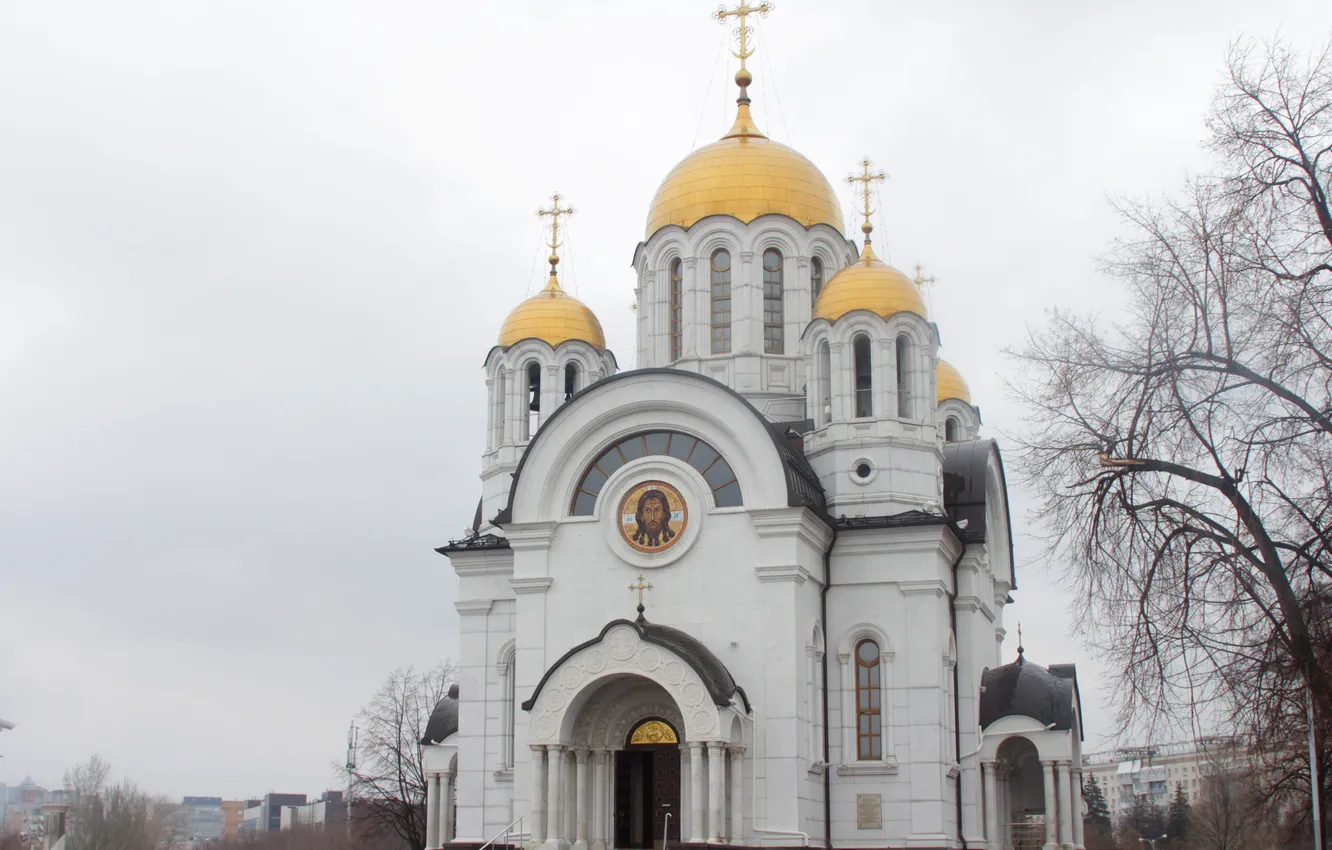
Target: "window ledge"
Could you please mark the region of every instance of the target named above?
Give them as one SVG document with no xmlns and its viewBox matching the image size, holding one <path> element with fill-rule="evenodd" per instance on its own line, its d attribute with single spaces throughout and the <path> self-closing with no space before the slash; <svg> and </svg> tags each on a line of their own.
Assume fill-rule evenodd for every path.
<svg viewBox="0 0 1332 850">
<path fill-rule="evenodd" d="M 887 759 L 870 761 L 871 760 L 853 762 L 839 765 L 837 770 L 838 776 L 883 775 L 895 775 L 899 772 L 898 761 L 891 757 Z"/>
<path fill-rule="evenodd" d="M 810 764 L 808 768 L 808 773 L 815 775 L 823 775 L 827 770 L 828 764 L 820 760 Z"/>
</svg>

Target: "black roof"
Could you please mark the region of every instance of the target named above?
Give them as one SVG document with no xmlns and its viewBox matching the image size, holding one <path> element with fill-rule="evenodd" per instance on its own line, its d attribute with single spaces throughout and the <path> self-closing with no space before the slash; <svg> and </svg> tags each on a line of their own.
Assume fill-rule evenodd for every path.
<svg viewBox="0 0 1332 850">
<path fill-rule="evenodd" d="M 700 677 L 716 705 L 729 705 L 731 697 L 738 694 L 748 714 L 752 708 L 743 689 L 738 685 L 721 660 L 698 639 L 679 629 L 648 622 L 641 615 L 637 621 L 618 619 L 607 623 L 596 637 L 570 649 L 546 671 L 530 697 L 521 706 L 526 712 L 531 710 L 548 679 L 568 659 L 581 650 L 601 642 L 613 627 L 625 625 L 635 629 L 643 641 L 669 649 L 686 661 Z"/>
<path fill-rule="evenodd" d="M 1073 730 L 1075 718 L 1080 722 L 1076 730 L 1081 740 L 1080 701 L 1077 687 L 1075 664 L 1052 665 L 1048 668 L 1027 661 L 1020 651 L 1018 658 L 1012 663 L 984 671 L 981 680 L 980 707 L 980 725 L 982 730 L 1003 717 L 1020 715 L 1030 717 L 1056 730 Z"/>
<path fill-rule="evenodd" d="M 788 433 L 796 423 L 771 423 L 744 396 L 722 383 L 705 375 L 667 367 L 654 367 L 621 372 L 595 382 L 577 393 L 567 402 L 556 409 L 541 425 L 529 444 L 514 473 L 507 504 L 491 522 L 499 527 L 512 521 L 513 500 L 528 457 L 532 449 L 547 431 L 552 423 L 571 407 L 571 402 L 620 381 L 647 375 L 665 375 L 708 383 L 724 390 L 736 399 L 762 423 L 771 438 L 784 467 L 787 489 L 788 505 L 792 507 L 808 507 L 822 518 L 827 520 L 825 495 L 816 475 L 805 458 L 798 439 L 789 438 Z"/>
<path fill-rule="evenodd" d="M 943 449 L 944 506 L 950 519 L 957 523 L 965 520 L 968 524 L 962 532 L 963 543 L 984 543 L 987 535 L 986 472 L 991 454 L 995 455 L 999 471 L 1001 492 L 1007 492 L 1002 460 L 997 443 L 992 439 L 977 439 L 963 442 L 945 443 Z M 1003 505 L 1009 548 L 1010 578 L 1009 583 L 1013 590 L 1017 588 L 1011 524 L 1007 505 Z"/>
<path fill-rule="evenodd" d="M 450 685 L 447 695 L 438 702 L 431 713 L 421 744 L 438 744 L 459 730 L 459 713 L 458 686 L 456 682 Z"/>
</svg>

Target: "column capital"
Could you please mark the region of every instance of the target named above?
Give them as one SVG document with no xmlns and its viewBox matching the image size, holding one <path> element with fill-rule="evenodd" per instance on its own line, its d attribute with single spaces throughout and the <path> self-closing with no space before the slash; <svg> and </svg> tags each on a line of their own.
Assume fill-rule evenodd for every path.
<svg viewBox="0 0 1332 850">
<path fill-rule="evenodd" d="M 1046 769 L 1053 769 L 1057 762 L 1056 760 L 1052 759 L 1044 759 L 1040 762 Z"/>
<path fill-rule="evenodd" d="M 576 759 L 578 764 L 585 764 L 587 761 L 591 750 L 586 749 L 576 749 Z"/>
<path fill-rule="evenodd" d="M 726 746 L 726 742 L 716 741 L 708 741 L 706 744 L 710 754 L 721 751 Z"/>
<path fill-rule="evenodd" d="M 1057 765 L 1064 768 L 1071 769 L 1072 765 L 1072 759 L 1060 759 L 1056 761 Z"/>
<path fill-rule="evenodd" d="M 727 745 L 730 757 L 733 761 L 741 759 L 743 757 L 746 748 L 742 745 L 737 744 Z"/>
</svg>

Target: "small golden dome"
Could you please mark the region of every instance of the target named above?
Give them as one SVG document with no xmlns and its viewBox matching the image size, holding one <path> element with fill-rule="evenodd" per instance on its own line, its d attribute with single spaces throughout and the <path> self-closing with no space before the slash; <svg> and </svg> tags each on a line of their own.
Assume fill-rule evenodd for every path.
<svg viewBox="0 0 1332 850">
<path fill-rule="evenodd" d="M 944 360 L 939 359 L 936 370 L 937 400 L 939 404 L 949 399 L 957 399 L 971 405 L 971 397 L 968 385 L 958 370 Z"/>
<path fill-rule="evenodd" d="M 754 124 L 747 102 L 741 104 L 734 125 L 724 138 L 696 150 L 677 164 L 664 179 L 651 202 L 646 231 L 648 238 L 663 226 L 674 224 L 687 229 L 702 218 L 716 214 L 732 215 L 745 224 L 765 214 L 783 214 L 808 228 L 821 222 L 843 232 L 843 217 L 835 190 L 815 165 L 799 153 L 764 136 Z"/>
<path fill-rule="evenodd" d="M 879 261 L 867 242 L 859 259 L 853 264 L 839 271 L 831 278 L 818 295 L 814 308 L 814 317 L 833 321 L 854 310 L 868 310 L 886 318 L 898 312 L 912 312 L 926 318 L 927 312 L 918 287 L 900 271 Z"/>
<path fill-rule="evenodd" d="M 569 340 L 582 340 L 602 351 L 605 347 L 605 339 L 600 323 L 591 309 L 562 290 L 552 269 L 547 286 L 539 293 L 523 301 L 510 313 L 502 327 L 498 342 L 499 346 L 508 347 L 522 340 L 532 338 L 543 340 L 553 347 Z"/>
</svg>

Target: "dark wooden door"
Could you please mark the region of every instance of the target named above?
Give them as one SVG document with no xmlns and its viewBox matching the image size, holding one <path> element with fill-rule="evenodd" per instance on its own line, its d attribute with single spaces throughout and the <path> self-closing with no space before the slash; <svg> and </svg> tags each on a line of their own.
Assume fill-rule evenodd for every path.
<svg viewBox="0 0 1332 850">
<path fill-rule="evenodd" d="M 669 745 L 653 749 L 652 754 L 652 783 L 653 839 L 654 846 L 659 846 L 663 839 L 679 841 L 680 797 L 680 752 L 677 745 Z M 669 827 L 665 816 L 670 812 Z"/>
<path fill-rule="evenodd" d="M 614 836 L 616 848 L 645 848 L 662 846 L 667 827 L 666 814 L 670 813 L 669 840 L 679 842 L 680 792 L 680 753 L 677 745 L 634 745 L 615 754 Z"/>
</svg>

